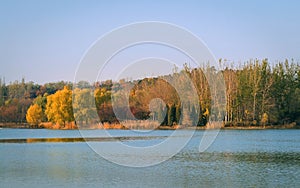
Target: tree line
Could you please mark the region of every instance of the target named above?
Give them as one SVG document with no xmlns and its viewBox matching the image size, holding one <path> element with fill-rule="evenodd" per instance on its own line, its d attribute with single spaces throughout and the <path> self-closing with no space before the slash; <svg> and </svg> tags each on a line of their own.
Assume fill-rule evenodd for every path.
<svg viewBox="0 0 300 188">
<path fill-rule="evenodd" d="M 58 90 L 64 89 L 62 88 L 67 85 L 72 87 L 72 83 L 63 81 L 54 83 L 47 83 L 43 85 L 40 85 L 33 82 L 25 82 L 24 77 L 20 82 L 18 81 L 13 82 L 6 84 L 4 78 L 0 78 L 0 122 L 5 123 L 5 122 L 22 123 L 26 123 L 26 115 L 27 111 L 31 104 L 35 103 L 41 100 L 41 98 L 46 98 L 47 95 L 55 94 Z"/>
<path fill-rule="evenodd" d="M 18 123 L 27 122 L 34 126 L 44 122 L 51 122 L 63 127 L 68 123 L 76 121 L 86 125 L 99 122 L 117 123 L 128 120 L 142 120 L 147 119 L 160 122 L 161 125 L 172 126 L 177 124 L 189 126 L 204 126 L 211 119 L 215 119 L 220 116 L 226 126 L 247 126 L 252 125 L 259 126 L 288 124 L 293 122 L 300 123 L 300 66 L 292 60 L 270 64 L 267 59 L 259 60 L 250 60 L 242 65 L 228 65 L 228 61 L 220 59 L 218 63 L 225 68 L 217 70 L 212 66 L 193 68 L 185 65 L 182 71 L 174 71 L 173 74 L 139 80 L 129 81 L 122 80 L 115 82 L 109 80 L 92 84 L 82 81 L 76 84 L 76 88 L 72 89 L 73 85 L 68 82 L 51 83 L 40 85 L 31 82 L 25 83 L 24 79 L 20 82 L 11 83 L 7 85 L 0 78 L 0 122 L 14 122 Z M 213 113 L 212 104 L 217 102 L 212 100 L 214 94 L 209 86 L 205 73 L 208 69 L 214 77 L 223 76 L 226 88 L 226 106 L 219 106 L 224 109 L 224 114 Z M 186 85 L 186 76 L 194 83 L 198 96 L 197 101 L 188 93 L 192 90 Z M 181 90 L 184 97 L 180 97 L 174 85 Z"/>
</svg>

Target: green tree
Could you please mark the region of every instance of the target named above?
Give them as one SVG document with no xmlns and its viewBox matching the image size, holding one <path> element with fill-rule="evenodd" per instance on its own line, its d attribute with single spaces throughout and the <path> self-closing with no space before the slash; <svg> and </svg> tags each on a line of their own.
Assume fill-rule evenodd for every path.
<svg viewBox="0 0 300 188">
<path fill-rule="evenodd" d="M 180 105 L 176 105 L 175 108 L 176 108 L 175 119 L 176 123 L 179 124 L 181 117 L 181 106 Z"/>
<path fill-rule="evenodd" d="M 171 126 L 176 122 L 176 108 L 174 104 L 170 106 L 168 114 L 168 125 Z"/>
<path fill-rule="evenodd" d="M 47 102 L 47 98 L 48 94 L 46 94 L 48 93 L 44 94 L 44 96 L 38 95 L 40 96 L 38 96 L 33 100 L 33 104 L 37 104 L 38 105 L 42 108 L 43 114 L 43 121 L 46 121 L 47 119 L 46 115 L 45 114 L 46 106 Z"/>
<path fill-rule="evenodd" d="M 85 124 L 87 124 L 92 121 L 97 117 L 96 111 L 94 94 L 92 93 L 91 93 L 90 89 L 75 89 L 74 94 L 74 100 L 73 104 L 74 110 L 74 116 L 78 122 L 76 124 L 85 122 Z"/>
</svg>

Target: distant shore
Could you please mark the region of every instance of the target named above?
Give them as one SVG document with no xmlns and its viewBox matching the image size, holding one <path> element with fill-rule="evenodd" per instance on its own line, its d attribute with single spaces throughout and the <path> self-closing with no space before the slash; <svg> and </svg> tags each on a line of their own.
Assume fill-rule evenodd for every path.
<svg viewBox="0 0 300 188">
<path fill-rule="evenodd" d="M 185 127 L 177 126 L 179 125 L 173 126 L 159 126 L 153 129 L 160 130 L 174 130 L 178 129 L 187 130 L 205 130 L 209 129 L 214 130 L 212 129 L 231 130 L 256 130 L 277 129 L 300 129 L 300 125 L 298 125 L 295 123 L 290 123 L 292 124 L 281 125 L 277 125 L 257 126 L 238 126 L 218 127 L 214 128 L 216 127 L 201 126 L 195 127 L 196 126 Z M 22 129 L 45 129 L 66 130 L 73 130 L 77 129 L 77 127 L 71 128 L 68 127 L 64 128 L 55 128 L 35 127 L 31 127 L 29 124 L 25 123 L 0 123 L 0 128 Z M 127 130 L 129 129 L 119 124 L 114 124 L 107 127 L 99 127 L 93 126 L 86 129 L 106 129 Z M 144 128 L 139 128 L 142 129 Z"/>
<path fill-rule="evenodd" d="M 290 123 L 292 124 L 282 125 L 277 125 L 259 126 L 233 126 L 227 127 L 213 128 L 209 128 L 205 126 L 192 127 L 188 127 L 180 128 L 178 129 L 189 130 L 193 129 L 200 130 L 205 130 L 209 129 L 213 130 L 215 129 L 228 130 L 258 130 L 275 129 L 300 129 L 300 125 L 296 125 L 295 123 Z M 171 127 L 167 126 L 161 126 L 157 129 L 160 130 L 175 130 L 176 128 Z"/>
</svg>

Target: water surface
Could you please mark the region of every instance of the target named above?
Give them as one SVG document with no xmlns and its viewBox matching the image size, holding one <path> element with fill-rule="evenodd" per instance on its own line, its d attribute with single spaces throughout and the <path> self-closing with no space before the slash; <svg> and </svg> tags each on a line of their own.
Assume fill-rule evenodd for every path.
<svg viewBox="0 0 300 188">
<path fill-rule="evenodd" d="M 0 175 L 1 187 L 129 187 L 255 187 L 297 187 L 300 183 L 300 130 L 222 130 L 215 141 L 207 151 L 199 153 L 198 148 L 204 131 L 196 131 L 195 135 L 184 149 L 170 159 L 158 165 L 144 168 L 133 168 L 116 165 L 102 158 L 96 153 L 84 142 L 46 142 L 24 143 L 0 143 Z M 77 138 L 81 136 L 80 132 L 75 130 L 54 130 L 12 129 L 0 129 L 0 139 L 56 138 Z M 126 144 L 135 146 L 156 144 L 163 140 L 162 137 L 171 135 L 172 131 L 155 130 L 148 135 L 161 137 L 151 139 L 125 140 Z M 130 137 L 145 136 L 144 132 L 134 132 L 126 130 L 110 130 L 110 134 L 116 137 Z M 85 132 L 92 137 L 98 137 L 100 130 Z M 135 157 L 133 153 L 131 157 Z"/>
</svg>

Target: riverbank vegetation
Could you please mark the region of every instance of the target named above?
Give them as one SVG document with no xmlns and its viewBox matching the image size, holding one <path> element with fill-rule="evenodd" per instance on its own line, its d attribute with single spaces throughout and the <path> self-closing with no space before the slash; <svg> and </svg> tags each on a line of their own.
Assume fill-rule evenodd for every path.
<svg viewBox="0 0 300 188">
<path fill-rule="evenodd" d="M 221 106 L 225 112 L 222 116 L 223 125 L 227 127 L 237 126 L 242 127 L 254 126 L 263 127 L 274 125 L 300 124 L 300 65 L 292 60 L 278 63 L 269 63 L 267 59 L 261 60 L 251 60 L 239 66 L 231 65 L 225 60 L 220 60 L 221 70 L 217 70 L 212 66 L 193 68 L 185 65 L 183 70 L 177 71 L 170 75 L 131 81 L 121 80 L 117 82 L 110 80 L 91 84 L 81 81 L 76 84 L 76 89 L 72 90 L 73 84 L 66 82 L 49 83 L 42 85 L 24 81 L 11 83 L 7 85 L 4 80 L 0 78 L 0 123 L 28 123 L 33 127 L 58 128 L 75 128 L 82 126 L 97 128 L 123 128 L 119 122 L 126 123 L 131 128 L 141 127 L 150 128 L 161 126 L 166 127 L 206 126 L 209 119 L 216 119 L 211 112 L 212 96 L 204 70 L 209 71 L 216 77 L 223 75 L 226 88 L 226 106 Z M 176 80 L 176 85 L 188 93 L 184 79 L 186 74 L 194 84 L 198 93 L 197 105 L 188 101 L 194 100 L 188 97 L 180 98 L 174 87 L 165 80 Z M 130 88 L 128 97 L 124 92 L 126 88 Z M 100 127 L 99 122 L 103 123 Z"/>
</svg>

